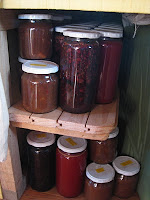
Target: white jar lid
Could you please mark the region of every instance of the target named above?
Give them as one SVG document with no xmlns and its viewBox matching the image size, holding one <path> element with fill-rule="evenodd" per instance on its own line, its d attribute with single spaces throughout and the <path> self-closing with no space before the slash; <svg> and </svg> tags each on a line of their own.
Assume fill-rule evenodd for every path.
<svg viewBox="0 0 150 200">
<path fill-rule="evenodd" d="M 46 14 L 20 14 L 19 16 L 18 14 L 18 19 L 42 19 L 40 20 L 45 19 L 52 19 L 52 15 Z"/>
<path fill-rule="evenodd" d="M 127 156 L 120 156 L 116 158 L 113 162 L 113 166 L 117 173 L 127 176 L 132 176 L 136 174 L 140 171 L 140 165 L 134 158 Z"/>
<path fill-rule="evenodd" d="M 63 32 L 63 35 L 66 36 L 78 38 L 83 38 L 96 39 L 100 37 L 100 34 L 99 33 L 95 31 L 94 33 L 94 31 L 86 30 L 67 30 Z"/>
<path fill-rule="evenodd" d="M 94 163 L 92 163 L 88 165 L 86 169 L 86 176 L 91 180 L 96 183 L 107 183 L 113 180 L 115 175 L 115 170 L 110 166 L 112 165 L 107 164 L 103 165 Z"/>
<path fill-rule="evenodd" d="M 33 60 L 25 59 L 19 56 L 18 59 L 19 62 L 21 63 L 25 63 L 29 61 L 33 61 L 32 62 L 34 61 L 37 62 L 37 60 Z M 38 62 L 41 61 L 39 62 L 49 63 L 50 62 L 51 64 L 51 61 L 47 60 L 38 60 Z"/>
<path fill-rule="evenodd" d="M 81 152 L 85 150 L 87 146 L 87 142 L 86 140 L 82 138 L 78 138 L 67 136 L 61 136 L 57 141 L 57 145 L 59 149 L 67 153 L 77 153 Z"/>
<path fill-rule="evenodd" d="M 118 27 L 114 27 L 102 26 L 98 26 L 100 27 L 96 27 L 95 30 L 109 30 L 109 29 L 123 33 L 123 28 Z"/>
<path fill-rule="evenodd" d="M 22 70 L 27 73 L 38 74 L 47 74 L 54 73 L 58 72 L 59 67 L 56 63 L 49 61 L 27 61 L 27 62 L 22 64 Z"/>
<path fill-rule="evenodd" d="M 69 25 L 64 26 L 70 29 L 80 29 L 83 30 L 81 29 L 86 30 L 90 30 L 92 28 L 85 26 L 81 26 Z"/>
<path fill-rule="evenodd" d="M 63 31 L 67 30 L 71 27 L 61 26 L 59 27 L 55 27 L 55 32 L 63 33 Z"/>
<path fill-rule="evenodd" d="M 39 147 L 44 147 L 52 145 L 55 141 L 55 137 L 56 138 L 54 134 L 44 132 L 36 131 L 31 131 L 27 136 L 27 140 L 28 144 L 32 145 L 30 146 Z"/>
<path fill-rule="evenodd" d="M 119 132 L 119 128 L 117 126 L 109 135 L 108 139 L 115 138 L 118 134 Z"/>
<path fill-rule="evenodd" d="M 122 31 L 114 30 L 113 28 L 103 29 L 99 28 L 95 28 L 94 30 L 100 33 L 102 37 L 117 38 L 122 38 L 123 36 L 123 32 Z"/>
</svg>

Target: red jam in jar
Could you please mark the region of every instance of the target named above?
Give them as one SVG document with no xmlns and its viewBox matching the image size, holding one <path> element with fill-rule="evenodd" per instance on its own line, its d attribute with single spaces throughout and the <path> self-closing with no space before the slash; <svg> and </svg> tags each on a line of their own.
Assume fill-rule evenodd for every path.
<svg viewBox="0 0 150 200">
<path fill-rule="evenodd" d="M 91 32 L 87 30 L 79 31 L 81 30 L 67 30 L 63 32 L 65 38 L 62 47 L 60 66 L 60 105 L 62 109 L 68 112 L 75 113 L 84 113 L 90 111 L 93 107 L 95 99 L 97 80 L 98 82 L 98 64 L 99 48 L 99 44 L 97 40 L 99 37 L 99 33 Z"/>
<path fill-rule="evenodd" d="M 132 196 L 135 193 L 138 181 L 139 174 L 140 168 L 140 166 L 138 162 L 134 159 L 128 156 L 118 156 L 113 162 L 113 166 L 117 173 L 116 172 L 115 182 L 114 195 L 120 198 L 128 198 Z"/>
<path fill-rule="evenodd" d="M 109 135 L 108 139 L 103 141 L 94 140 L 90 140 L 89 142 L 90 152 L 90 160 L 91 160 L 96 163 L 101 164 L 106 164 L 110 163 L 115 159 L 116 155 L 118 140 L 118 135 L 119 131 L 118 127 L 112 131 Z"/>
<path fill-rule="evenodd" d="M 114 181 L 115 172 L 113 168 L 108 164 L 106 165 L 102 165 L 94 163 L 92 163 L 88 165 L 86 169 L 86 177 L 84 189 L 85 197 L 86 200 L 110 200 L 112 196 Z"/>
<path fill-rule="evenodd" d="M 29 61 L 22 65 L 22 69 L 24 72 L 21 78 L 23 106 L 27 111 L 34 113 L 44 113 L 49 112 L 57 108 L 57 104 L 58 84 L 58 77 L 56 73 L 58 70 L 58 65 L 54 63 L 49 61 L 45 62 Z"/>
<path fill-rule="evenodd" d="M 57 142 L 58 149 L 57 147 L 56 154 L 56 186 L 57 190 L 62 196 L 70 198 L 78 196 L 82 191 L 83 189 L 85 174 L 86 165 L 87 153 L 86 146 L 87 148 L 87 142 L 85 139 L 66 136 L 60 136 Z"/>
<path fill-rule="evenodd" d="M 109 27 L 108 30 L 104 29 L 99 29 L 98 31 L 102 36 L 99 40 L 100 48 L 99 61 L 99 66 L 100 70 L 99 75 L 99 81 L 97 89 L 96 99 L 96 103 L 101 103 L 103 104 L 112 102 L 115 96 L 117 88 L 118 75 L 121 58 L 122 50 L 122 32 L 117 30 L 111 30 Z"/>
<path fill-rule="evenodd" d="M 29 59 L 50 59 L 52 54 L 52 37 L 53 29 L 51 23 L 50 24 L 51 15 L 45 14 L 20 14 L 18 17 L 21 21 L 19 28 L 19 39 L 20 51 L 20 55 L 22 58 Z"/>
<path fill-rule="evenodd" d="M 48 133 L 36 131 L 33 131 L 28 134 L 27 138 L 28 146 L 28 156 L 30 180 L 30 184 L 33 189 L 42 192 L 46 191 L 50 189 L 54 186 L 55 182 L 55 160 L 56 154 L 55 135 Z"/>
</svg>

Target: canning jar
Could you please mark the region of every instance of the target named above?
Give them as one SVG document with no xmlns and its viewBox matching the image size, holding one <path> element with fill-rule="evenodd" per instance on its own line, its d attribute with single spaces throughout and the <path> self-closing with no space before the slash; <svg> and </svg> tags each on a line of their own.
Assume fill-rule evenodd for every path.
<svg viewBox="0 0 150 200">
<path fill-rule="evenodd" d="M 105 141 L 91 140 L 89 141 L 90 153 L 90 160 L 91 160 L 96 163 L 102 164 L 106 164 L 110 163 L 115 159 L 117 150 L 118 136 L 119 131 L 118 127 L 112 131 L 109 135 L 108 139 L 104 140 Z"/>
<path fill-rule="evenodd" d="M 140 166 L 138 162 L 134 159 L 128 156 L 118 156 L 113 162 L 113 166 L 117 173 L 116 174 L 115 180 L 114 195 L 120 198 L 128 198 L 130 197 L 135 193 L 138 181 L 139 173 L 140 170 Z"/>
<path fill-rule="evenodd" d="M 98 64 L 99 48 L 99 44 L 97 40 L 99 37 L 99 33 L 92 32 L 87 30 L 83 31 L 77 30 L 67 30 L 63 32 L 65 38 L 62 47 L 61 59 L 60 64 L 61 68 L 60 69 L 60 105 L 62 109 L 68 112 L 75 113 L 83 113 L 87 112 L 91 110 L 94 104 L 94 100 L 96 92 L 96 87 L 98 79 Z"/>
<path fill-rule="evenodd" d="M 58 70 L 58 65 L 52 62 L 41 62 L 29 61 L 23 64 L 22 65 L 22 69 L 24 72 L 21 78 L 23 106 L 27 111 L 35 113 L 44 113 L 49 112 L 57 108 L 57 104 L 58 84 L 58 77 L 56 73 Z"/>
<path fill-rule="evenodd" d="M 118 76 L 121 58 L 122 50 L 122 39 L 121 39 L 123 35 L 122 31 L 112 29 L 108 28 L 109 29 L 102 29 L 96 30 L 102 35 L 99 39 L 100 48 L 99 61 L 99 71 L 100 69 L 99 76 L 99 80 L 97 90 L 96 99 L 96 103 L 101 103 L 103 104 L 112 102 L 114 98 L 116 93 L 117 87 Z"/>
<path fill-rule="evenodd" d="M 28 134 L 27 138 L 28 148 L 28 156 L 30 180 L 30 184 L 33 189 L 39 191 L 43 192 L 48 190 L 52 188 L 54 186 L 55 182 L 55 153 L 56 149 L 55 140 L 55 135 L 48 133 L 36 131 L 32 131 Z"/>
<path fill-rule="evenodd" d="M 113 168 L 108 164 L 106 165 L 102 165 L 94 163 L 92 163 L 88 165 L 86 169 L 86 177 L 84 189 L 85 197 L 86 200 L 110 200 L 112 195 L 113 189 L 115 172 Z"/>
<path fill-rule="evenodd" d="M 86 166 L 87 152 L 86 148 L 87 146 L 87 142 L 85 139 L 66 136 L 60 136 L 57 142 L 56 159 L 56 187 L 58 191 L 62 196 L 67 197 L 75 197 L 79 195 L 82 191 L 84 183 L 85 172 Z"/>
<path fill-rule="evenodd" d="M 27 59 L 50 59 L 52 54 L 52 36 L 53 30 L 50 19 L 51 19 L 51 15 L 45 14 L 22 14 L 17 17 L 21 20 L 21 22 L 19 28 L 19 37 L 20 55 L 21 57 Z"/>
</svg>

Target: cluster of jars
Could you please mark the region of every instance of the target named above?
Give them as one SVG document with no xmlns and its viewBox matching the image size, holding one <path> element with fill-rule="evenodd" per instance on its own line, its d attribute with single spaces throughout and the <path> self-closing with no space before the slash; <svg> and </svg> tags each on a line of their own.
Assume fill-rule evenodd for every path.
<svg viewBox="0 0 150 200">
<path fill-rule="evenodd" d="M 27 135 L 28 149 L 29 166 L 30 178 L 30 184 L 32 188 L 36 190 L 41 192 L 46 191 L 50 189 L 56 184 L 56 188 L 59 194 L 63 196 L 68 198 L 72 198 L 78 196 L 84 190 L 85 200 L 110 200 L 113 194 L 120 198 L 127 198 L 131 197 L 134 193 L 136 189 L 140 167 L 139 163 L 134 159 L 128 156 L 120 156 L 116 158 L 116 144 L 118 132 L 118 127 L 110 134 L 109 138 L 105 141 L 89 141 L 89 152 L 87 146 L 87 140 L 82 138 L 78 138 L 66 136 L 60 136 L 57 141 L 57 148 L 56 145 L 56 139 L 54 134 L 42 132 L 32 131 Z M 87 165 L 87 161 L 88 153 L 90 156 L 90 160 L 91 164 Z"/>
<path fill-rule="evenodd" d="M 53 34 L 53 29 L 51 23 L 50 24 L 51 15 L 28 14 L 18 15 L 21 22 L 19 27 L 20 61 L 23 62 L 22 69 L 24 73 L 22 76 L 22 88 L 23 106 L 27 111 L 35 113 L 44 113 L 49 112 L 57 108 L 58 104 L 65 111 L 73 113 L 81 113 L 90 112 L 94 106 L 95 103 L 111 103 L 115 97 L 117 88 L 117 84 L 118 74 L 121 57 L 123 32 L 121 25 L 105 24 L 99 26 L 93 22 L 91 23 L 69 25 L 55 28 L 55 34 Z M 59 65 L 60 67 L 59 77 L 58 78 Z M 58 95 L 58 90 L 59 92 L 59 98 Z"/>
</svg>

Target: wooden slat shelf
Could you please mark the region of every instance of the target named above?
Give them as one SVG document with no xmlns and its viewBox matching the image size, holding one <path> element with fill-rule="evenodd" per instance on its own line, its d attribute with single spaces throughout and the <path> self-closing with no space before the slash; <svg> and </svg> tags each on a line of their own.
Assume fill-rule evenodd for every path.
<svg viewBox="0 0 150 200">
<path fill-rule="evenodd" d="M 60 107 L 53 111 L 49 113 L 43 114 L 33 114 L 26 111 L 23 107 L 21 102 L 19 102 L 11 107 L 9 108 L 9 112 L 10 120 L 11 124 L 16 127 L 49 132 L 62 135 L 66 135 L 76 137 L 80 137 L 88 139 L 95 139 L 103 140 L 107 139 L 108 136 L 111 131 L 117 126 L 118 118 L 118 98 L 115 100 L 110 104 L 100 105 L 96 105 L 94 109 L 91 112 L 83 114 L 74 114 L 68 113 L 62 110 Z"/>
<path fill-rule="evenodd" d="M 29 186 L 24 193 L 21 199 L 19 200 L 49 200 L 47 199 L 52 200 L 66 200 L 70 199 L 75 200 L 85 200 L 84 195 L 85 194 L 82 194 L 79 196 L 75 198 L 65 198 L 58 194 L 58 193 L 55 187 L 52 189 L 46 192 L 42 192 L 40 193 L 34 190 L 32 190 Z M 127 199 L 121 199 L 114 196 L 113 196 L 111 200 L 140 200 L 138 194 L 136 193 L 135 195 Z"/>
</svg>

